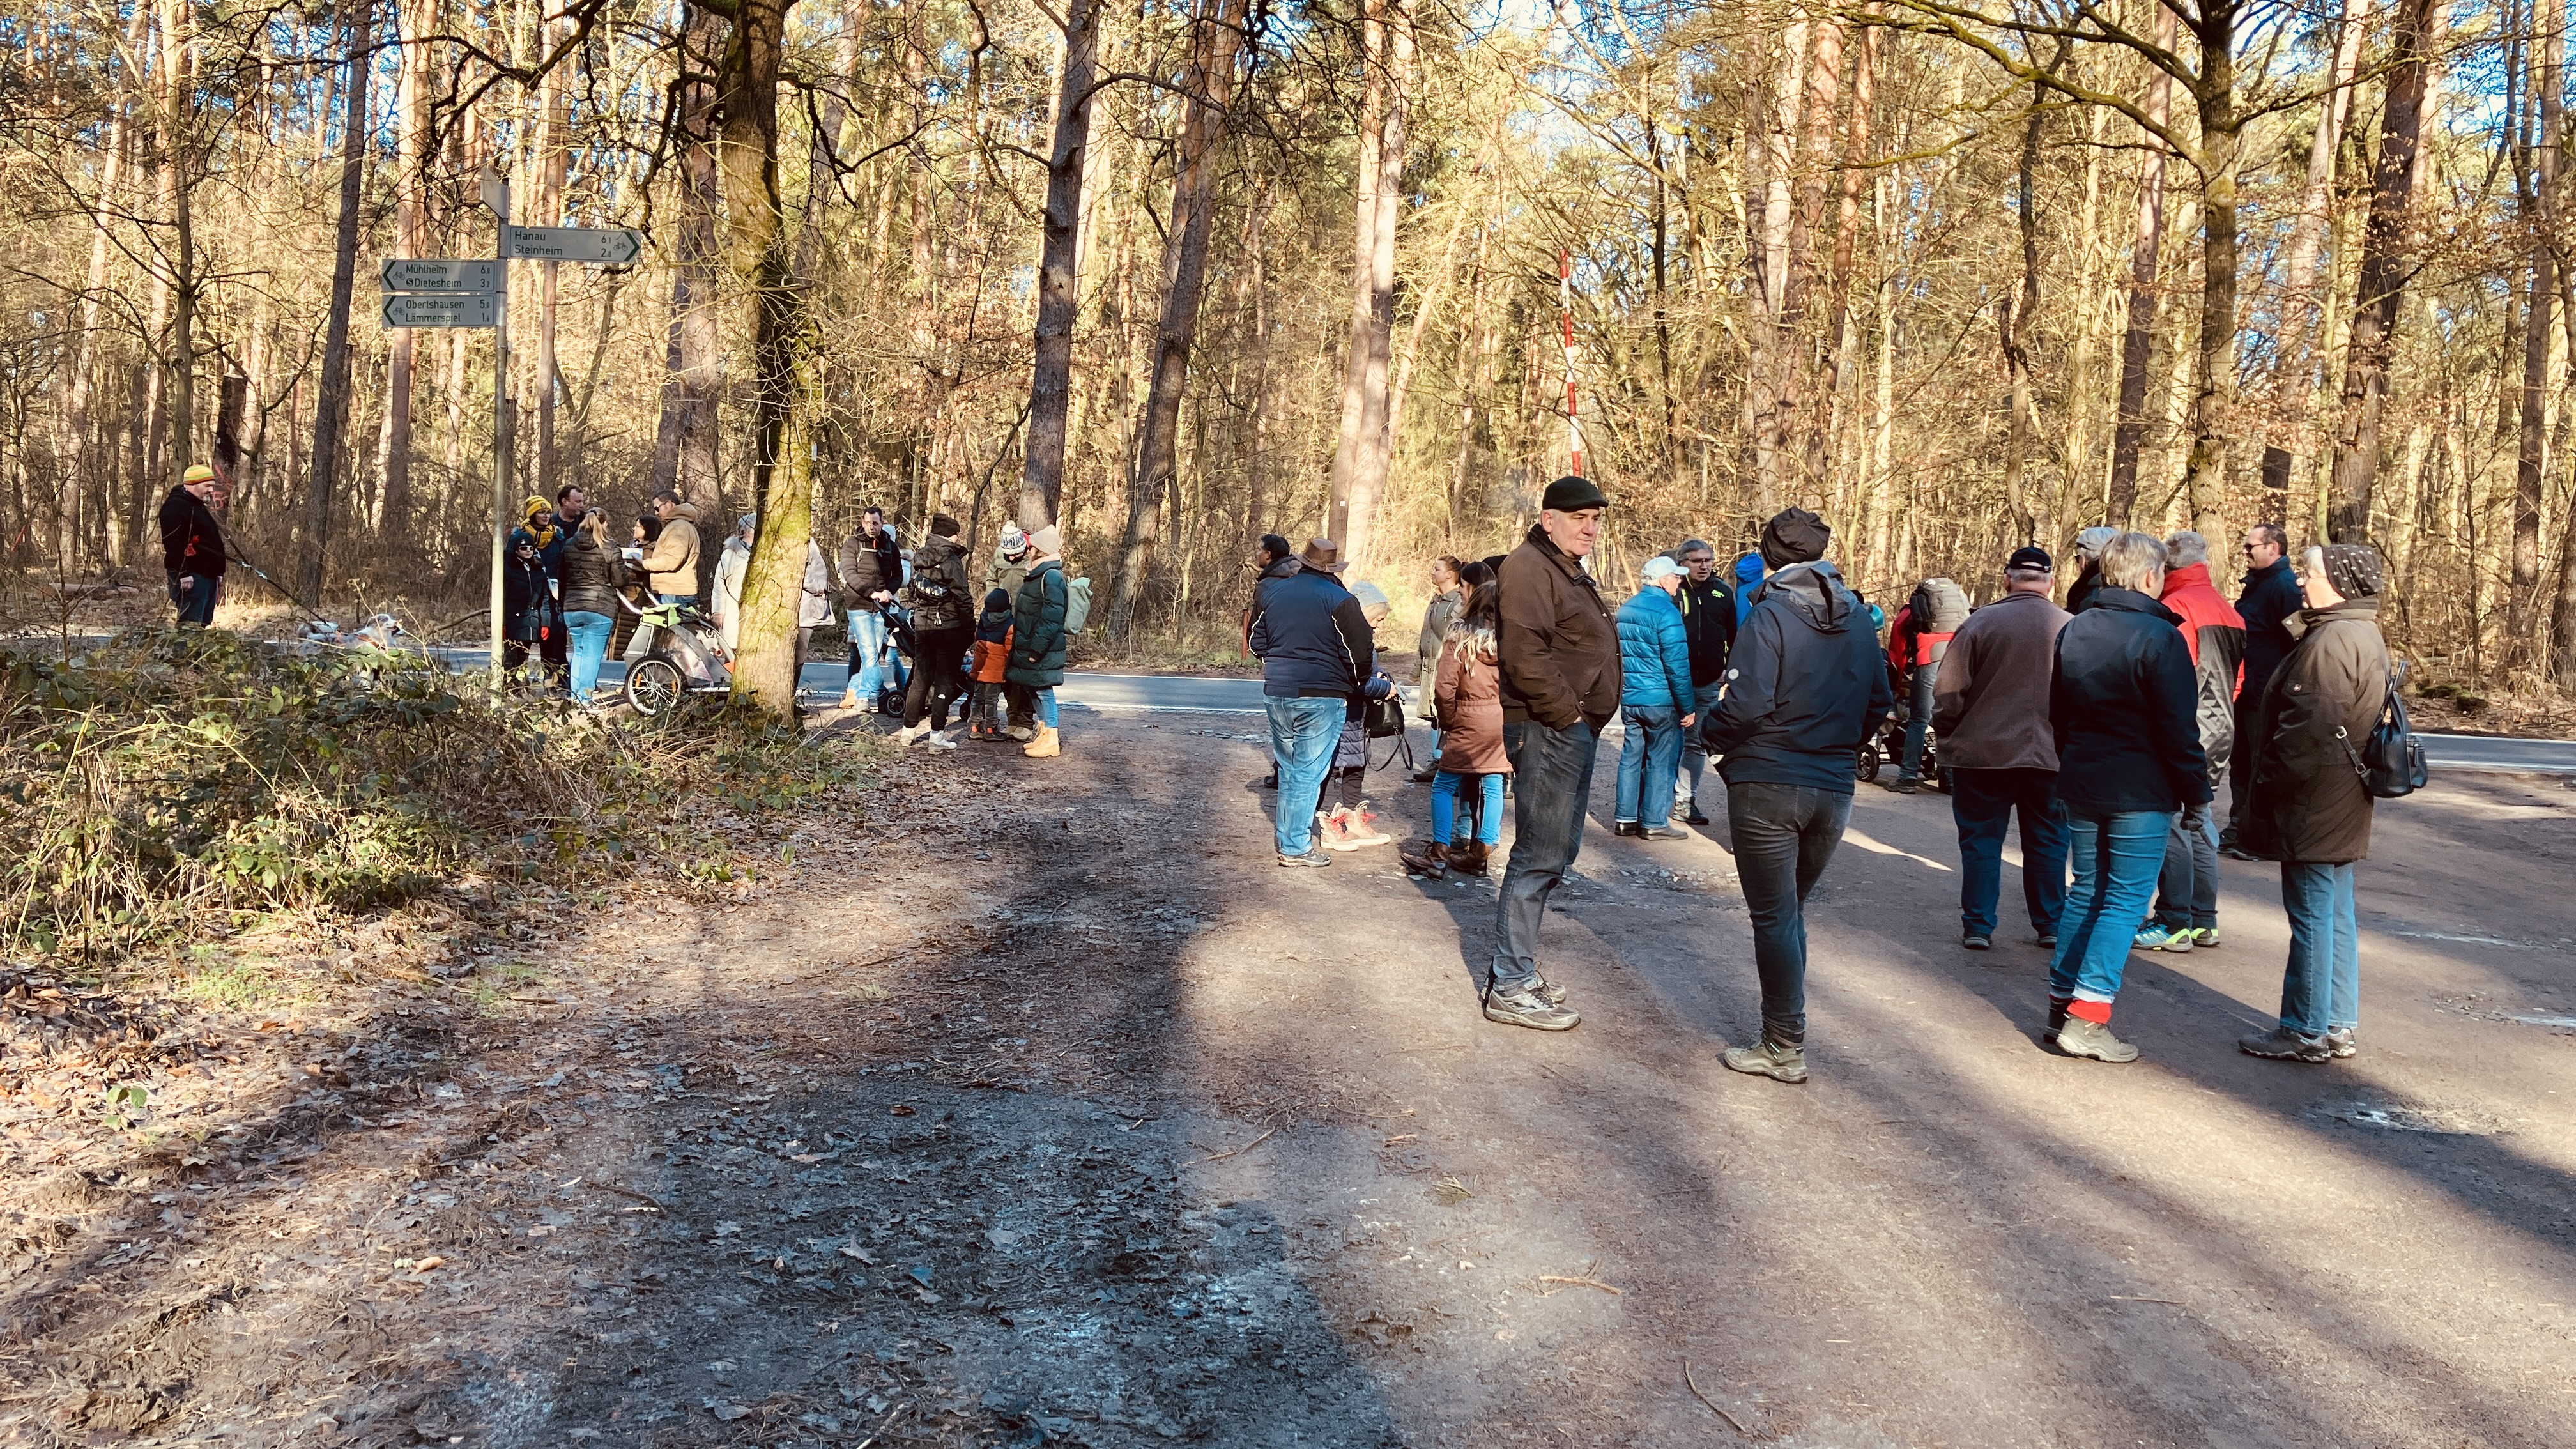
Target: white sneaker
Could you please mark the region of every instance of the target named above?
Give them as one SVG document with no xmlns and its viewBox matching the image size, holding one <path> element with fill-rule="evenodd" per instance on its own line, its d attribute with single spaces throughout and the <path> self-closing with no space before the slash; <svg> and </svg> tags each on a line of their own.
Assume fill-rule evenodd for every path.
<svg viewBox="0 0 2576 1449">
<path fill-rule="evenodd" d="M 934 732 L 927 736 L 925 743 L 929 749 L 946 752 L 953 752 L 958 748 L 956 740 L 946 733 Z"/>
<path fill-rule="evenodd" d="M 895 744 L 900 748 L 908 747 L 930 733 L 930 725 L 925 721 L 918 725 L 899 728 L 892 737 Z"/>
</svg>

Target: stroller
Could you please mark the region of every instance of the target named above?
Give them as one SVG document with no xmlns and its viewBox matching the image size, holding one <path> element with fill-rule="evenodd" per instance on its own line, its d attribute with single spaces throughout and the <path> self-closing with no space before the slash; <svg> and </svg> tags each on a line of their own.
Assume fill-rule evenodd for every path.
<svg viewBox="0 0 2576 1449">
<path fill-rule="evenodd" d="M 879 713 L 901 717 L 904 710 L 911 670 L 919 665 L 920 641 L 906 611 L 890 606 L 882 614 L 887 631 L 887 647 L 886 682 L 879 687 L 877 702 Z"/>
<path fill-rule="evenodd" d="M 655 630 L 648 654 L 629 665 L 624 685 L 624 698 L 642 717 L 658 718 L 674 710 L 685 695 L 723 693 L 731 689 L 732 663 L 723 647 L 718 624 L 693 603 L 677 605 L 656 603 L 638 608 L 629 601 L 627 606 L 639 614 L 641 625 Z"/>
<path fill-rule="evenodd" d="M 1875 783 L 1886 763 L 1902 759 L 1905 732 L 1911 713 L 1902 681 L 1897 680 L 1895 709 L 1883 720 L 1877 732 L 1863 740 L 1856 751 L 1855 778 L 1862 783 Z M 1922 779 L 1936 789 L 1947 793 L 1950 785 L 1948 775 L 1939 761 L 1937 737 L 1927 723 L 1921 763 Z"/>
</svg>

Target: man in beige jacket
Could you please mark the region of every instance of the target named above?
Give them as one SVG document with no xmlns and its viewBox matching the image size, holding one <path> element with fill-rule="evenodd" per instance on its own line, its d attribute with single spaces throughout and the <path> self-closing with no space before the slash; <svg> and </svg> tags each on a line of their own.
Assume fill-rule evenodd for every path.
<svg viewBox="0 0 2576 1449">
<path fill-rule="evenodd" d="M 648 576 L 648 585 L 662 603 L 693 603 L 698 594 L 701 542 L 697 527 L 698 509 L 666 489 L 655 496 L 653 504 L 663 529 L 639 565 Z"/>
</svg>

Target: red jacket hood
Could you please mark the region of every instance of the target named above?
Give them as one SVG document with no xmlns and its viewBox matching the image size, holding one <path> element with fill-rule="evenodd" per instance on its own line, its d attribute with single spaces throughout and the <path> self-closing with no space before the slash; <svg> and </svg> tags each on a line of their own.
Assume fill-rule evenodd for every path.
<svg viewBox="0 0 2576 1449">
<path fill-rule="evenodd" d="M 2241 615 L 2211 583 L 2208 564 L 2202 563 L 2168 571 L 2163 586 L 2160 602 L 2183 619 L 2180 626 L 2197 665 L 2202 631 L 2210 628 L 2245 629 Z"/>
</svg>

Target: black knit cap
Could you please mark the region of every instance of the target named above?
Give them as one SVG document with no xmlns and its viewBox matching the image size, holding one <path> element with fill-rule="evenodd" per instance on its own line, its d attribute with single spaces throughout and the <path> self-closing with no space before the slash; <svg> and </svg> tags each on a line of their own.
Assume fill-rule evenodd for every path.
<svg viewBox="0 0 2576 1449">
<path fill-rule="evenodd" d="M 1766 524 L 1761 538 L 1760 552 L 1766 565 L 1774 570 L 1820 558 L 1831 536 L 1831 530 L 1820 517 L 1804 509 L 1792 507 L 1781 512 Z"/>
<path fill-rule="evenodd" d="M 2383 591 L 2385 583 L 2385 568 L 2383 558 L 2375 548 L 2356 544 L 2328 544 L 2322 550 L 2327 580 L 2336 593 L 2348 599 L 2375 597 Z"/>
<path fill-rule="evenodd" d="M 1592 480 L 1577 476 L 1569 475 L 1559 478 L 1550 484 L 1543 495 L 1542 506 L 1545 510 L 1568 512 L 1589 508 L 1607 508 L 1609 500 Z"/>
</svg>

